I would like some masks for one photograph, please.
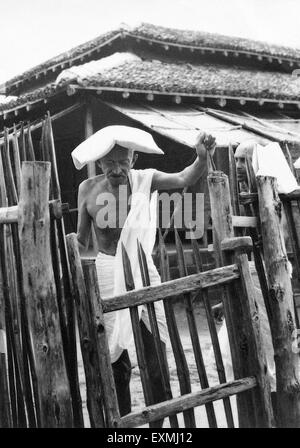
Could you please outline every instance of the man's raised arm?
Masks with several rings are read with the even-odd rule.
[[[77,238],[80,252],[83,252],[87,250],[87,246],[88,244],[91,227],[91,218],[87,211],[86,204],[86,186],[85,181],[79,185],[78,196],[78,217],[77,234]]]
[[[157,171],[153,174],[152,186],[152,190],[165,190],[182,188],[193,185],[202,176],[206,169],[207,152],[213,155],[215,148],[215,138],[212,136],[203,132],[199,134],[195,147],[197,154],[196,160],[189,166],[180,172],[176,173],[168,173]]]

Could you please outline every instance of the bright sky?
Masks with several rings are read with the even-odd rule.
[[[130,25],[144,22],[171,27],[200,30],[257,39],[300,48],[300,4],[299,0],[107,0],[16,0],[12,1],[0,0],[1,33],[2,39],[1,50],[0,83],[58,54],[99,35],[106,31],[117,27],[123,22]]]

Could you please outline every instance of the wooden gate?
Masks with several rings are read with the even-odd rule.
[[[94,346],[93,353],[97,353],[102,384],[102,395],[106,427],[134,427],[154,422],[168,416],[171,427],[178,427],[177,414],[183,412],[185,427],[196,427],[194,408],[205,405],[210,428],[218,426],[212,402],[223,399],[228,426],[233,427],[232,409],[228,396],[237,395],[239,419],[240,426],[251,427],[271,427],[273,419],[269,384],[266,375],[266,362],[260,338],[259,317],[256,310],[255,299],[245,248],[251,247],[251,240],[247,238],[228,240],[224,242],[224,250],[235,254],[235,264],[170,281],[165,282],[158,286],[147,286],[147,267],[143,260],[142,246],[138,244],[138,253],[145,283],[145,288],[134,291],[134,283],[131,273],[130,262],[123,247],[124,271],[128,293],[103,301],[100,297],[94,261],[83,261],[83,271],[77,245],[76,234],[67,235],[67,242],[77,304],[80,314],[78,318],[82,348],[88,331],[89,349]],[[133,330],[138,363],[142,382],[145,402],[144,408],[123,417],[119,416],[117,402],[104,322],[104,314],[124,308],[129,308]],[[137,306],[146,305],[156,346],[165,393],[161,403],[153,404],[149,382],[142,337],[140,331]],[[226,382],[224,367],[208,296],[209,291],[216,287],[224,290],[226,317],[229,332],[235,376],[235,381]],[[220,378],[220,386],[209,387],[197,330],[193,302],[190,296],[194,293],[198,294],[194,300],[204,300],[209,321],[212,340]],[[189,329],[199,377],[199,391],[190,393],[190,379],[185,356],[180,342],[172,308],[172,297],[183,295],[187,313]],[[181,396],[173,398],[162,356],[159,334],[153,304],[163,297],[168,330],[181,384]],[[165,250],[161,245],[161,255],[162,267],[166,273]],[[90,297],[91,302],[88,306],[86,298]]]

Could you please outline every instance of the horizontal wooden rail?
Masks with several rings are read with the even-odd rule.
[[[18,212],[19,208],[17,204],[16,206],[4,207],[0,208],[0,224],[10,224],[18,222]],[[58,199],[49,201],[50,212],[50,216],[60,219],[63,214],[69,213],[69,203],[61,203]]]
[[[141,305],[164,299],[169,299],[184,293],[192,292],[197,290],[201,290],[216,286],[227,284],[240,277],[238,269],[236,265],[231,265],[200,273],[195,274],[169,281],[159,285],[147,287],[125,293],[125,294],[109,298],[103,301],[103,312],[109,312]],[[81,260],[83,264],[93,263],[93,261],[86,259]]]
[[[257,386],[257,381],[254,376],[236,380],[202,390],[198,392],[194,392],[154,405],[144,408],[138,412],[131,413],[121,418],[121,427],[135,427],[143,425],[156,420],[164,418],[172,414],[179,413],[189,409],[229,397],[254,388]]]
[[[253,202],[258,201],[258,194],[256,193],[242,193],[239,195],[239,199],[241,203],[242,204],[249,203]],[[289,193],[279,193],[279,197],[282,201],[287,200],[300,200],[300,188]]]
[[[246,216],[232,216],[232,223],[233,227],[245,227],[256,228],[257,226],[257,219],[256,217]]]

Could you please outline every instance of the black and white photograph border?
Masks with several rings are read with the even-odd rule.
[[[300,5],[297,0],[126,0],[15,0],[14,5],[4,0],[0,4],[2,40],[0,72],[0,428],[100,428],[105,444],[194,444],[194,430],[208,428],[300,428],[299,310],[300,304],[300,33],[299,23]]]

